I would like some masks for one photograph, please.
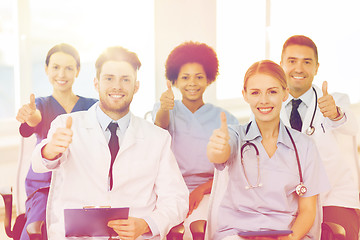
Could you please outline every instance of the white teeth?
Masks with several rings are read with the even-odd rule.
[[[304,77],[294,76],[293,77],[293,78],[298,79],[304,79]]]
[[[262,112],[267,112],[271,111],[272,108],[259,108],[259,111]]]
[[[60,84],[65,84],[67,82],[65,81],[57,80],[57,83]]]
[[[114,95],[110,94],[111,97],[116,98],[120,98],[124,96],[122,95]]]

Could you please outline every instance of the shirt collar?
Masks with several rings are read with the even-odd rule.
[[[103,112],[99,105],[96,108],[96,113],[97,119],[101,127],[104,132],[106,131],[108,126],[110,122],[114,122],[118,123],[119,128],[121,132],[123,132],[128,128],[130,121],[130,115],[131,117],[130,111],[123,117],[116,121],[111,119],[110,117]]]
[[[311,105],[312,100],[314,92],[313,91],[313,87],[312,87],[309,89],[302,95],[298,98],[296,98],[296,99],[300,99],[302,100],[302,104],[303,102],[307,108]],[[289,94],[289,98],[287,100],[285,106],[290,105],[290,107],[292,103],[291,102],[292,99],[295,99],[291,94]]]
[[[290,148],[293,149],[293,145],[288,134],[282,121],[280,119],[279,128],[279,134],[278,136],[277,143],[281,143]],[[262,137],[259,129],[256,123],[256,121],[252,121],[248,132],[244,137],[244,141],[250,141],[254,140],[259,137],[262,139]]]

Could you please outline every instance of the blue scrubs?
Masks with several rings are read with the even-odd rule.
[[[48,194],[51,178],[51,172],[43,173],[37,173],[33,172],[32,167],[30,167],[25,182],[26,191],[28,198],[26,202],[26,222],[21,236],[21,240],[29,239],[26,229],[28,224],[39,220],[46,221],[46,207]],[[66,112],[53,96],[36,98],[35,101],[37,109],[41,112],[42,120],[36,127],[30,127],[27,123],[21,124],[19,131],[23,137],[28,137],[35,133],[37,138],[37,143],[46,138],[51,122],[59,115],[66,114]],[[80,96],[72,111],[73,112],[86,110],[92,106],[98,100],[90,98],[85,98]]]
[[[291,229],[291,225],[296,217],[298,206],[298,197],[295,191],[296,186],[300,183],[299,171],[294,148],[289,136],[286,131],[284,124],[280,121],[279,133],[277,144],[277,150],[270,159],[265,149],[261,143],[262,138],[256,122],[252,122],[247,134],[245,134],[247,125],[230,126],[229,131],[230,137],[231,155],[228,161],[224,164],[215,164],[216,168],[222,170],[227,164],[229,168],[229,182],[223,199],[219,207],[218,220],[219,225],[215,236],[215,240],[234,235],[241,231],[278,230],[286,230]],[[298,150],[304,183],[307,188],[307,193],[302,197],[310,197],[329,190],[330,186],[328,182],[327,176],[319,156],[316,146],[309,137],[297,131],[289,129]],[[259,166],[254,147],[246,146],[243,151],[244,166],[242,166],[240,158],[240,148],[247,141],[253,143],[257,146],[259,153]],[[248,185],[257,186],[258,177],[262,186],[248,189]]]
[[[175,106],[170,112],[169,132],[172,137],[172,148],[182,174],[190,192],[200,185],[207,182],[213,178],[214,168],[213,164],[209,162],[206,153],[207,145],[214,129],[220,128],[220,113],[225,111],[228,124],[238,124],[238,121],[235,117],[225,110],[208,103],[199,108],[194,114],[179,100],[175,100]],[[155,104],[152,116],[155,122],[156,114],[160,107],[160,103]]]

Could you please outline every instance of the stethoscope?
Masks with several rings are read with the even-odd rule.
[[[259,153],[258,149],[254,143],[247,141],[246,142],[240,149],[241,158],[241,162],[244,172],[245,178],[248,185],[244,188],[249,189],[260,187],[262,186],[261,180],[260,169],[260,162]],[[243,158],[243,151],[246,146],[252,147],[255,149],[257,160],[257,167],[258,171],[257,178],[257,184],[255,185],[251,185],[248,179],[245,168]],[[301,168],[298,152],[294,141],[287,127],[285,125],[285,128],[289,136],[295,151],[298,168],[300,179],[300,183],[296,186],[295,191],[298,196],[300,196],[304,195],[307,191],[307,189],[303,182],[303,178]],[[245,135],[248,133],[250,126],[252,122],[250,122],[247,127]]]
[[[315,127],[313,125],[314,118],[316,113],[317,105],[317,95],[316,91],[314,87],[312,87],[313,90],[315,94],[315,103],[314,110],[310,124],[309,128],[306,130],[306,134],[310,136],[315,132]]]

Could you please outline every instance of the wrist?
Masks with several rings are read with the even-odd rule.
[[[331,120],[336,121],[341,120],[344,116],[345,115],[341,109],[340,107],[336,106],[337,112],[337,116],[333,119]]]

